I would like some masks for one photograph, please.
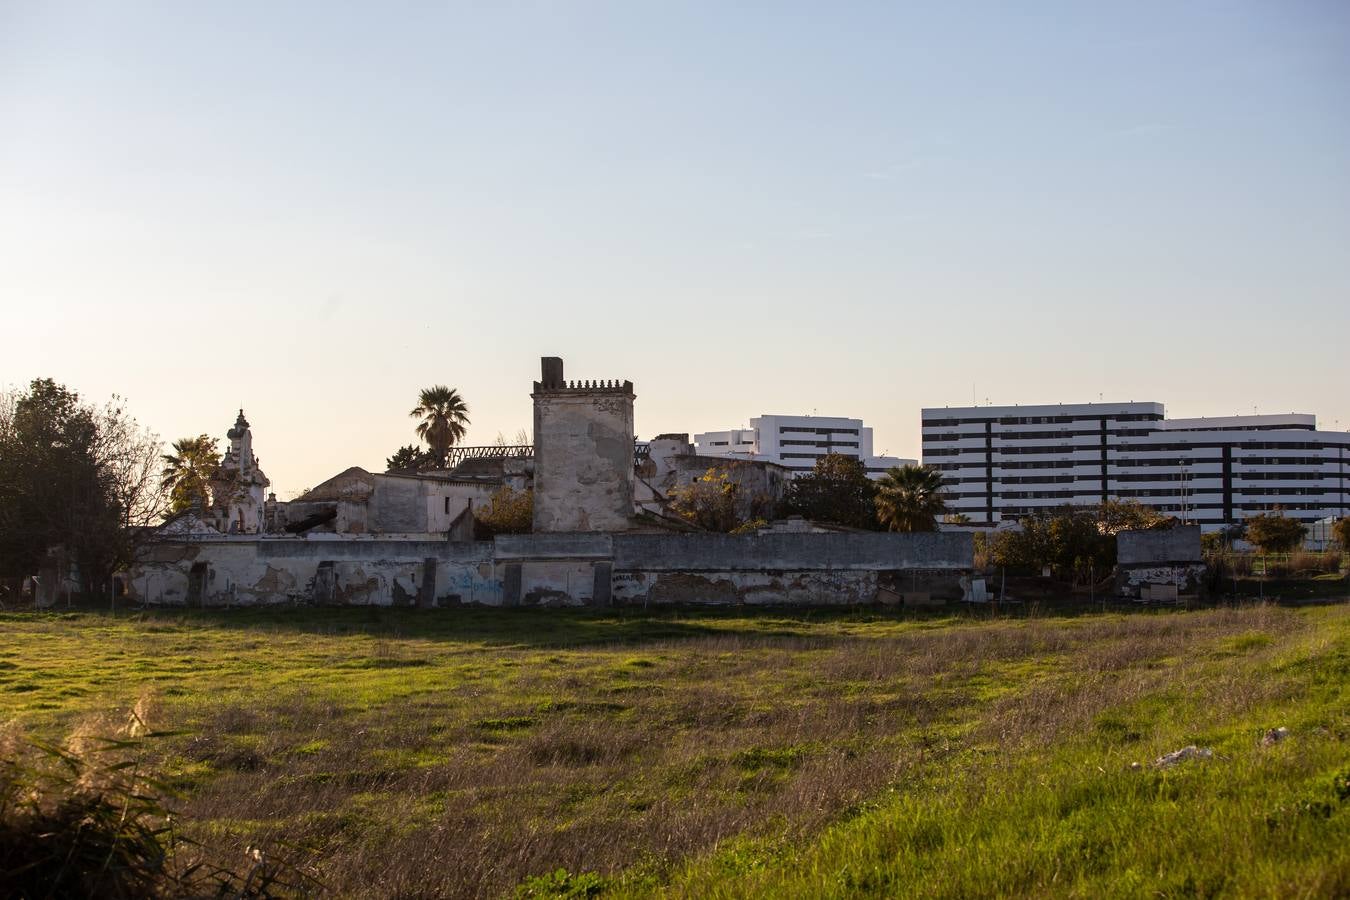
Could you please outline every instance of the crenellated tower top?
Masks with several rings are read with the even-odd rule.
[[[569,381],[564,378],[563,359],[556,357],[542,357],[541,362],[541,380],[533,383],[533,395],[549,394],[606,393],[610,394],[633,395],[633,383],[629,380],[579,380]]]

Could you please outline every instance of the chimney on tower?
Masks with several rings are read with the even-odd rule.
[[[563,360],[558,357],[541,357],[541,385],[544,389],[561,388],[565,386]]]

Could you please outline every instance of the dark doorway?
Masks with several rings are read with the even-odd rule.
[[[206,592],[209,575],[209,568],[206,562],[195,562],[191,567],[188,579],[187,605],[192,606],[204,605],[204,599]]]

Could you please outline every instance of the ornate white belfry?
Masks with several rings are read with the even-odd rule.
[[[258,459],[253,452],[250,426],[241,409],[234,425],[227,433],[230,444],[223,457],[216,475],[212,480],[213,516],[215,526],[222,532],[238,534],[253,534],[264,531],[265,490],[271,483],[261,470]]]

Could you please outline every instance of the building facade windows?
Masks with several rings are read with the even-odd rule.
[[[874,454],[872,429],[861,420],[837,417],[764,415],[750,420],[749,428],[694,434],[694,442],[700,455],[762,460],[785,465],[796,473],[810,471],[819,457],[832,453],[861,459],[869,477],[879,477],[892,467],[913,464],[917,460]]]
[[[1161,403],[1100,404],[1029,407],[984,407],[929,409],[922,411],[923,461],[944,473],[953,512],[965,513],[973,522],[995,523],[1067,503],[1093,504],[1109,498],[1133,499],[1212,530],[1279,505],[1290,515],[1307,521],[1350,514],[1350,434],[1318,431],[1313,415],[1249,416],[1201,419],[1166,419]]]

